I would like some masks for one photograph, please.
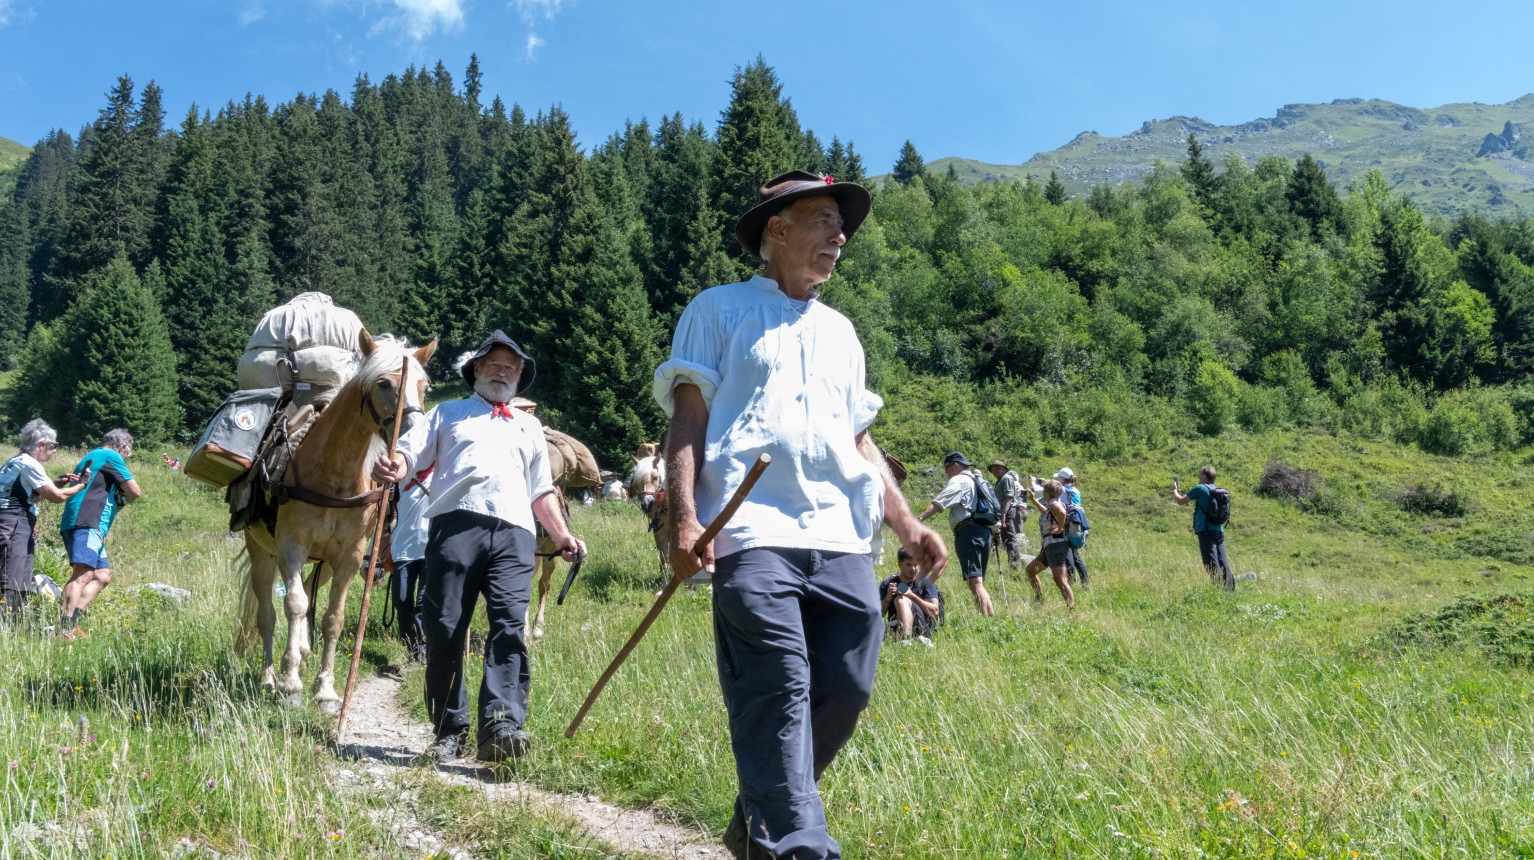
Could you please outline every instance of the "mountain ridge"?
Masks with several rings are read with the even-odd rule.
[[[1085,130],[1057,149],[1035,153],[1028,161],[1013,165],[994,164],[952,156],[927,162],[928,172],[941,173],[951,165],[964,182],[1023,180],[1029,174],[1042,181],[1055,170],[1071,195],[1085,194],[1094,184],[1136,182],[1152,170],[1157,160],[1175,165],[1185,159],[1188,133],[1196,135],[1219,170],[1227,153],[1235,150],[1252,166],[1259,157],[1277,155],[1293,160],[1308,152],[1320,162],[1333,182],[1343,187],[1378,167],[1393,189],[1410,194],[1425,211],[1449,214],[1472,208],[1492,216],[1534,211],[1534,92],[1503,104],[1457,103],[1421,109],[1379,99],[1345,98],[1326,103],[1289,103],[1272,116],[1223,127],[1197,117],[1179,116],[1147,121],[1131,133],[1113,138]]]

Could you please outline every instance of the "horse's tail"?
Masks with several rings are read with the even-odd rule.
[[[235,558],[231,563],[231,568],[239,578],[241,583],[240,590],[241,594],[240,627],[236,637],[236,652],[242,654],[249,654],[260,640],[259,627],[259,602],[252,586],[252,563],[247,545]]]

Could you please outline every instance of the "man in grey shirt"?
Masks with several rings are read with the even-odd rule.
[[[995,479],[995,493],[1001,505],[999,524],[1001,544],[1006,548],[1009,566],[1016,567],[1022,563],[1022,550],[1027,544],[1024,528],[1026,517],[1026,507],[1023,501],[1023,489],[1018,472],[1008,469],[1003,460],[997,459],[988,466],[988,470]]]
[[[947,510],[954,531],[955,553],[959,561],[962,575],[971,590],[978,611],[984,616],[995,615],[995,610],[984,583],[992,539],[990,527],[976,523],[973,519],[979,483],[984,478],[962,452],[950,452],[944,459],[944,468],[949,480],[943,489],[919,518],[923,522],[941,510]]]

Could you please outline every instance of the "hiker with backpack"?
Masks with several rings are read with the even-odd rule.
[[[1186,494],[1181,493],[1179,481],[1174,477],[1173,497],[1180,506],[1193,503],[1195,507],[1192,526],[1193,532],[1198,536],[1202,561],[1212,580],[1218,579],[1227,592],[1235,592],[1235,578],[1225,550],[1224,529],[1230,514],[1230,497],[1227,491],[1215,486],[1216,471],[1213,466],[1206,465],[1200,469],[1199,483]]]
[[[1067,579],[1079,578],[1082,588],[1089,588],[1088,572],[1081,555],[1084,548],[1086,521],[1074,472],[1068,467],[1062,467],[1054,477],[1061,482],[1063,489],[1062,502],[1066,505],[1068,517],[1068,532],[1071,518],[1080,521],[1080,540],[1068,540],[1070,547],[1067,560]]]
[[[1038,574],[1048,566],[1068,609],[1075,609],[1074,593],[1066,578],[1070,540],[1068,529],[1070,517],[1064,498],[1064,487],[1059,481],[1051,479],[1038,485],[1036,479],[1032,479],[1031,485],[1026,491],[1026,497],[1040,512],[1042,547],[1040,554],[1031,561],[1025,569],[1035,595],[1035,602],[1042,602],[1044,596]],[[1038,490],[1042,490],[1043,500],[1038,499]],[[1084,540],[1085,531],[1080,531],[1080,537]]]
[[[1021,479],[1016,471],[1008,469],[1004,461],[997,459],[988,466],[988,470],[996,480],[993,489],[1001,505],[998,537],[1006,550],[1009,569],[1022,563],[1022,551],[1027,545],[1027,538],[1023,531],[1026,517]]]
[[[1000,506],[990,483],[982,479],[979,472],[962,452],[950,452],[944,458],[944,469],[949,481],[918,519],[924,521],[942,510],[948,510],[955,537],[955,550],[963,577],[970,588],[978,611],[982,616],[992,616],[996,612],[984,583],[992,539],[991,529],[1000,519]]]

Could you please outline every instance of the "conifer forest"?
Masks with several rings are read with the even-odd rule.
[[[585,440],[608,466],[664,429],[649,384],[683,306],[702,289],[744,277],[754,269],[734,240],[734,223],[766,178],[795,167],[870,185],[874,211],[847,248],[821,298],[853,319],[866,348],[871,385],[888,403],[876,429],[891,452],[920,459],[963,445],[1024,455],[1067,444],[1110,459],[1199,435],[1293,427],[1405,442],[1439,455],[1514,449],[1534,438],[1534,218],[1426,217],[1377,171],[1339,191],[1312,157],[1209,160],[1194,137],[1181,164],[1161,164],[1143,181],[1069,197],[1057,175],[969,187],[951,174],[930,174],[910,143],[879,184],[851,141],[802,127],[773,69],[760,57],[734,71],[717,117],[664,116],[630,122],[602,141],[579,141],[559,105],[528,110],[482,93],[476,60],[458,82],[441,64],[276,103],[252,94],[213,109],[193,105],[171,123],[157,86],[118,78],[95,119],[76,133],[58,129],[37,144],[0,205],[0,364],[14,374],[5,405],[9,432],[40,414],[74,444],[121,425],[145,439],[189,442],[235,385],[236,362],[260,314],[300,292],[319,290],[357,312],[372,332],[440,342],[433,379],[495,327],[505,329],[537,357],[540,418]]]

